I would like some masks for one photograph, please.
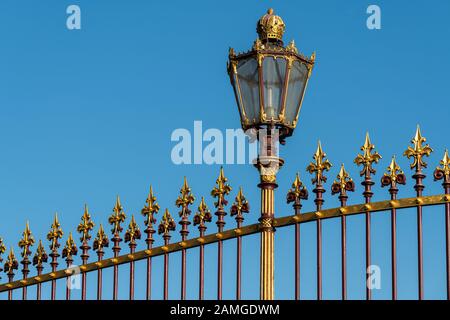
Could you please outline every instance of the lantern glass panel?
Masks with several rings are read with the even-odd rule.
[[[238,80],[240,89],[241,99],[243,105],[242,107],[246,115],[251,124],[252,122],[259,121],[260,115],[259,83],[258,70],[258,66],[257,62],[255,58],[251,58],[239,61],[237,66]],[[239,95],[239,89],[238,92]]]
[[[304,92],[308,71],[307,67],[299,61],[294,61],[291,68],[289,77],[288,86],[285,109],[285,118],[287,122],[291,124],[296,119],[301,103]]]
[[[286,70],[286,59],[278,57],[276,58],[268,56],[263,59],[263,79],[264,101],[264,109],[268,120],[269,119],[278,119],[279,114],[281,110],[282,96],[284,86]]]

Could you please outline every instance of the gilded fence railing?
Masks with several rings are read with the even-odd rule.
[[[179,208],[181,241],[170,243],[171,234],[176,228],[176,223],[166,208],[160,223],[155,230],[156,215],[161,209],[151,188],[144,207],[141,212],[145,219],[146,250],[136,251],[137,241],[143,236],[133,215],[122,239],[123,224],[127,220],[118,196],[109,221],[112,227],[112,239],[108,238],[101,223],[93,242],[90,237],[95,226],[86,206],[77,230],[80,235],[82,264],[77,271],[81,272],[81,300],[86,299],[88,273],[97,272],[97,299],[101,301],[103,290],[103,269],[113,268],[112,290],[114,299],[118,299],[120,265],[130,264],[128,281],[129,299],[133,301],[135,292],[135,262],[146,260],[146,299],[151,299],[152,257],[164,256],[164,275],[163,298],[169,299],[169,256],[175,252],[181,252],[181,286],[180,299],[186,299],[186,257],[189,249],[199,248],[198,270],[199,274],[198,299],[204,299],[204,249],[206,245],[217,244],[217,299],[222,299],[223,255],[223,241],[236,239],[236,299],[241,299],[242,265],[242,238],[248,235],[260,233],[266,227],[262,222],[244,226],[244,216],[251,209],[240,188],[228,212],[236,219],[236,226],[228,230],[224,229],[228,202],[226,198],[232,190],[222,168],[211,194],[216,200],[215,209],[217,230],[207,234],[207,223],[211,222],[213,216],[202,197],[192,221],[199,231],[199,237],[188,239],[191,209],[195,199],[185,178],[175,205]],[[418,128],[410,146],[403,155],[414,160],[410,166],[413,171],[415,197],[397,199],[398,187],[406,183],[406,176],[393,157],[380,182],[381,187],[389,187],[390,200],[372,202],[372,186],[376,183],[371,179],[376,172],[372,165],[381,159],[367,135],[361,154],[356,157],[355,163],[361,167],[364,204],[347,205],[348,193],[355,191],[355,184],[342,164],[336,179],[331,185],[331,195],[338,195],[340,207],[323,209],[326,178],[324,173],[332,167],[319,143],[313,162],[306,168],[313,176],[315,211],[302,213],[302,201],[308,200],[308,191],[297,175],[287,195],[287,202],[292,204],[294,214],[273,219],[272,228],[294,226],[295,266],[293,278],[295,285],[295,299],[300,299],[300,225],[314,221],[317,225],[317,299],[322,299],[322,220],[339,217],[341,224],[341,299],[347,299],[347,238],[346,216],[361,214],[365,216],[366,238],[365,246],[366,268],[371,265],[371,213],[388,210],[391,216],[391,268],[392,300],[397,299],[397,269],[396,214],[399,209],[412,208],[417,209],[417,227],[418,299],[424,299],[423,278],[422,207],[443,205],[445,212],[446,279],[447,299],[450,299],[450,160],[447,150],[433,174],[435,180],[442,180],[443,194],[427,196],[423,195],[426,163],[422,157],[429,156],[432,151]],[[46,253],[43,243],[39,241],[33,258],[31,248],[35,243],[28,222],[19,245],[21,257],[22,275],[21,280],[15,280],[15,273],[20,267],[12,247],[1,270],[6,273],[8,282],[0,284],[0,292],[8,292],[8,298],[13,299],[13,290],[22,290],[22,299],[27,299],[27,290],[32,286],[36,286],[36,298],[41,300],[43,283],[51,282],[50,299],[56,299],[57,279],[65,279],[74,274],[75,270],[72,266],[74,256],[79,252],[74,237],[70,232],[62,251],[60,249],[63,232],[56,214],[46,239],[50,242],[50,254]],[[160,246],[153,246],[155,232],[162,236],[164,244]],[[105,258],[105,249],[112,243],[113,257]],[[97,256],[96,262],[89,262],[91,245]],[[45,262],[50,264],[51,272],[42,274]],[[6,247],[0,238],[0,255],[6,252]],[[128,245],[127,253],[121,253],[123,239]],[[71,299],[71,289],[66,288],[66,300]],[[367,288],[366,299],[371,299],[371,289]],[[36,273],[32,274],[30,264],[35,265]]]

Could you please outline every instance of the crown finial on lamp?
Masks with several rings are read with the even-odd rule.
[[[285,24],[282,19],[282,18],[274,14],[274,9],[270,8],[265,15],[260,18],[257,24],[257,32],[261,41],[282,41],[283,35],[285,31]]]

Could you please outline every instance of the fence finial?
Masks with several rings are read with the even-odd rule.
[[[286,200],[288,204],[292,202],[294,203],[293,205],[295,212],[296,215],[300,214],[301,206],[302,208],[301,200],[307,200],[309,195],[307,190],[300,179],[299,173],[297,173],[291,189],[289,189]]]
[[[189,233],[188,228],[189,222],[188,218],[191,212],[189,205],[193,204],[196,198],[191,194],[191,189],[188,184],[186,177],[184,177],[184,182],[182,187],[180,191],[180,195],[177,199],[175,203],[177,207],[182,208],[178,215],[181,217],[181,221],[179,223],[181,227],[180,233],[184,242]]]
[[[154,215],[159,212],[160,208],[159,204],[157,203],[157,199],[154,195],[153,191],[152,186],[150,186],[150,190],[148,196],[146,200],[146,204],[144,207],[141,211],[142,215],[146,218],[145,220],[145,224],[147,227],[146,233],[148,229],[153,229],[153,224],[157,223],[156,222],[156,217],[155,219]]]
[[[211,195],[215,198],[217,198],[217,200],[214,204],[215,206],[219,211],[224,209],[224,208],[228,203],[229,202],[225,199],[225,195],[227,195],[231,192],[232,188],[227,183],[228,179],[225,177],[223,167],[221,167],[220,171],[219,176],[216,181],[216,185],[211,192]]]
[[[324,171],[329,171],[332,165],[329,161],[328,159],[325,159],[326,155],[323,151],[322,148],[320,140],[319,139],[317,149],[313,157],[314,161],[309,164],[306,170],[311,174],[315,174],[315,176],[312,180],[312,183],[315,184],[321,185],[322,183],[327,181],[327,179],[323,174]]]
[[[376,151],[372,153],[372,151],[375,147],[370,140],[369,134],[367,131],[364,145],[360,148],[363,152],[362,154],[358,154],[354,161],[358,165],[362,165],[363,167],[360,173],[360,176],[370,177],[371,175],[376,173],[376,171],[373,167],[373,162],[378,163],[381,158],[382,158],[380,154]]]
[[[59,222],[57,213],[55,213],[54,221],[53,222],[51,226],[51,230],[49,231],[47,235],[47,239],[52,242],[51,243],[50,248],[52,252],[56,252],[60,245],[57,241],[62,238],[63,234],[60,223]]]
[[[132,246],[136,246],[136,240],[140,239],[141,237],[141,232],[135,220],[134,215],[132,215],[130,223],[128,228],[125,234],[125,242],[129,242],[130,249]]]
[[[81,235],[80,241],[87,244],[87,243],[91,238],[90,232],[93,228],[95,225],[93,222],[89,213],[89,210],[87,204],[85,204],[84,212],[80,223],[77,228],[77,232],[81,233],[82,237]]]
[[[202,197],[200,203],[198,207],[198,210],[194,217],[193,222],[194,222],[194,226],[198,225],[198,228],[200,232],[200,236],[203,236],[204,233],[207,227],[206,228],[205,222],[211,222],[212,218],[210,211],[208,208],[204,199],[204,197]]]
[[[445,193],[448,194],[450,193],[450,158],[448,152],[446,148],[443,159],[439,162],[442,167],[437,166],[434,172],[434,179],[435,181],[443,179],[444,180],[442,185],[443,185]]]
[[[243,213],[249,213],[250,207],[243,193],[242,188],[240,186],[239,191],[231,208],[230,215],[232,216],[236,216],[235,219],[237,223],[237,227],[240,228],[242,225],[243,220],[244,222],[244,217]]]
[[[337,176],[337,180],[335,180],[333,184],[331,189],[332,195],[339,193],[339,198],[342,207],[346,206],[346,202],[348,198],[347,191],[353,192],[355,190],[355,186],[354,182],[350,177],[348,173],[345,169],[344,164],[342,164],[338,175]]]
[[[18,262],[14,254],[14,251],[12,247],[11,247],[7,260],[4,266],[4,270],[8,275],[10,283],[13,279],[14,275],[14,270],[17,270],[18,268]]]
[[[126,216],[124,212],[123,213],[123,208],[121,204],[119,196],[117,196],[115,205],[113,209],[113,213],[111,215],[108,220],[109,222],[113,227],[111,231],[113,235],[118,236],[120,232],[122,232],[123,229],[120,224],[124,222],[126,218]]]
[[[0,238],[0,272],[4,271],[3,270],[1,264],[1,263],[3,260],[2,255],[6,250],[6,248],[3,242],[3,240],[4,239]],[[1,276],[0,278],[1,280]]]
[[[313,191],[316,195],[315,203],[318,211],[320,211],[322,207],[324,201],[322,196],[325,191],[322,184],[326,182],[327,178],[323,174],[324,171],[329,171],[332,165],[326,157],[326,154],[323,152],[320,140],[319,139],[318,146],[316,152],[313,157],[314,161],[310,163],[306,169],[308,172],[315,175],[312,179],[312,183],[315,184],[315,188]]]
[[[28,258],[28,257],[31,253],[30,248],[35,242],[30,229],[29,226],[29,222],[27,221],[25,230],[24,230],[22,238],[19,242],[18,246],[22,249],[21,254],[21,255],[24,259],[24,261],[29,259]]]
[[[109,246],[109,241],[107,236],[102,225],[103,224],[100,224],[99,229],[93,243],[93,249],[96,250],[98,251],[96,252],[103,252],[103,248]]]
[[[175,230],[176,226],[174,220],[170,214],[169,210],[167,208],[158,227],[158,234],[162,234],[164,238],[168,236],[170,239],[170,231],[171,231]]]
[[[70,232],[64,248],[63,247],[62,256],[64,258],[66,258],[66,260],[69,266],[73,260],[73,256],[76,255],[77,255],[78,250],[73,238],[72,232]]]
[[[426,169],[427,165],[423,160],[423,156],[429,156],[433,150],[428,144],[422,145],[426,142],[426,138],[422,136],[421,131],[419,125],[417,125],[417,129],[414,138],[410,141],[414,145],[413,147],[409,146],[408,147],[404,154],[408,159],[412,157],[414,158],[414,162],[410,164],[410,168],[412,169],[416,168],[416,171],[421,170],[422,167]]]
[[[41,272],[43,268],[43,263],[46,263],[48,260],[48,256],[42,243],[42,240],[39,240],[39,243],[35,254],[33,258],[33,265],[38,269],[38,273],[40,273],[39,270],[39,268]]]

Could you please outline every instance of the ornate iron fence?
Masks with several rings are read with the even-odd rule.
[[[428,167],[422,157],[429,156],[432,151],[418,128],[412,142],[414,147],[409,147],[403,155],[414,160],[410,166],[415,171],[412,176],[417,197],[397,199],[398,186],[406,183],[406,177],[393,157],[387,171],[381,178],[381,185],[389,188],[390,200],[372,202],[372,186],[376,183],[371,179],[375,172],[373,165],[381,159],[367,135],[365,143],[361,148],[362,152],[355,159],[356,164],[362,166],[364,204],[347,205],[348,193],[355,190],[355,184],[342,164],[339,174],[331,187],[331,193],[339,197],[340,207],[328,209],[323,208],[326,178],[324,174],[331,166],[319,143],[313,162],[306,168],[313,176],[316,211],[301,213],[302,201],[308,199],[308,193],[298,175],[287,195],[287,202],[293,204],[294,214],[269,220],[263,215],[258,224],[243,226],[244,214],[250,212],[249,204],[240,188],[230,210],[230,215],[235,217],[237,227],[224,231],[227,200],[231,190],[222,168],[211,195],[216,199],[215,208],[217,231],[207,235],[207,222],[212,222],[212,216],[203,196],[193,219],[193,224],[198,227],[199,237],[188,239],[191,208],[195,200],[186,178],[175,205],[180,208],[181,242],[170,243],[171,233],[177,226],[167,208],[156,231],[154,227],[160,208],[151,188],[144,207],[141,212],[145,218],[146,250],[136,251],[137,241],[143,237],[133,215],[123,238],[129,247],[129,253],[120,255],[123,227],[126,217],[118,197],[108,222],[112,225],[112,245],[113,257],[105,259],[105,248],[109,246],[110,242],[101,223],[95,238],[90,245],[93,225],[87,206],[77,230],[81,235],[81,298],[86,299],[88,273],[97,272],[97,299],[102,300],[102,271],[107,268],[113,268],[113,299],[118,299],[119,265],[129,264],[129,300],[134,299],[135,271],[135,261],[146,261],[146,298],[151,299],[152,258],[164,255],[164,299],[168,299],[169,265],[170,254],[181,251],[181,299],[186,299],[186,256],[189,249],[199,247],[199,282],[198,299],[204,299],[204,249],[206,245],[217,244],[218,269],[217,274],[217,299],[222,299],[223,257],[223,241],[236,239],[236,299],[241,299],[242,237],[261,232],[261,247],[267,248],[267,254],[261,254],[261,297],[273,296],[273,279],[262,279],[273,274],[273,270],[262,270],[273,267],[273,243],[263,236],[264,230],[291,226],[295,226],[295,273],[293,278],[295,283],[295,299],[300,299],[300,224],[316,221],[317,228],[317,299],[322,299],[322,221],[326,219],[341,219],[341,277],[342,299],[347,299],[347,286],[346,217],[352,215],[365,215],[366,253],[366,267],[371,266],[371,212],[391,211],[391,237],[392,299],[397,299],[396,210],[407,208],[417,208],[418,270],[418,299],[424,299],[423,280],[422,207],[443,205],[445,209],[446,277],[447,299],[450,299],[450,158],[447,151],[434,173],[434,180],[443,180],[444,195],[423,196],[425,174],[422,169]],[[0,292],[8,292],[8,298],[13,299],[12,290],[22,290],[22,299],[27,299],[27,288],[36,286],[37,300],[41,299],[42,283],[51,281],[51,299],[56,299],[56,280],[70,277],[75,271],[71,267],[78,250],[71,233],[63,249],[59,251],[63,233],[56,214],[46,239],[50,242],[50,254],[46,252],[43,244],[40,240],[33,258],[31,248],[35,243],[28,224],[18,245],[21,250],[22,280],[13,280],[19,264],[12,247],[3,266],[9,282],[0,285]],[[154,235],[157,231],[163,237],[163,246],[154,247]],[[262,194],[261,210],[274,205]],[[90,262],[91,244],[97,256],[97,262]],[[53,271],[43,275],[44,263],[49,263]],[[36,267],[36,275],[30,276],[30,264]],[[7,250],[0,238],[0,255]],[[65,266],[58,270],[61,263],[58,259],[61,255],[65,260]],[[367,286],[366,298],[371,300],[371,290]],[[65,299],[70,299],[71,290],[67,287]],[[261,193],[268,192],[267,188],[262,187]]]

